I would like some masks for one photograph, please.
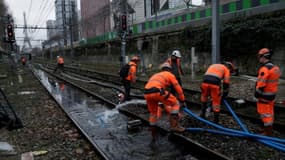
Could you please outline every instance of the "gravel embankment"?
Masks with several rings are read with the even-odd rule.
[[[34,151],[47,151],[47,153],[39,156],[34,156],[35,160],[89,160],[94,160],[99,159],[94,150],[95,150],[92,146],[80,133],[73,123],[67,117],[57,104],[31,73],[27,66],[19,66],[16,71],[16,68],[2,62],[0,69],[0,75],[6,75],[8,76],[0,79],[0,84],[16,113],[23,123],[24,127],[20,129],[9,131],[4,128],[0,131],[0,142],[7,142],[13,146],[14,151],[8,152],[0,151],[0,160],[20,160],[23,153]]]

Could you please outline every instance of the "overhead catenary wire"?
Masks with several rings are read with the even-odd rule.
[[[45,16],[44,14],[43,17],[40,19],[39,20],[36,24],[39,24],[37,25],[42,26],[47,18],[52,12],[54,8],[53,2],[52,1],[49,5],[49,9],[48,7],[46,11],[48,12],[45,12]],[[39,32],[38,28],[33,34],[32,36],[34,37],[37,36],[37,35]]]
[[[46,10],[47,6],[49,6],[53,4],[51,3],[53,3],[52,0],[49,4],[49,5],[48,4],[49,1],[45,1],[45,4],[42,6],[44,6],[40,11],[40,12],[37,16],[37,18],[35,18],[35,22],[37,22],[32,24],[39,24],[39,23],[42,19],[42,17]]]
[[[28,22],[30,14],[33,2],[33,0],[30,0],[30,3],[28,11],[27,20]]]

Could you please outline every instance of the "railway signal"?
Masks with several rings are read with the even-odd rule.
[[[7,29],[7,33],[8,41],[10,41],[10,42],[15,40],[14,33],[13,25],[12,24],[8,24],[6,28]]]
[[[126,15],[122,15],[121,18],[121,27],[122,31],[126,31],[127,29],[127,16]]]

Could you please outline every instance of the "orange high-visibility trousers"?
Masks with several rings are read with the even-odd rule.
[[[158,109],[157,113],[157,117],[158,119],[162,116],[162,112],[165,111],[167,111],[165,112],[169,115],[171,112],[171,106],[159,106]]]
[[[159,92],[155,93],[145,94],[144,97],[146,100],[149,112],[150,112],[150,116],[149,119],[150,125],[155,125],[157,121],[159,118],[159,113],[158,107],[159,107],[158,103],[160,102],[163,103],[164,106],[171,106],[170,113],[173,114],[179,113],[179,109],[180,109],[179,103],[175,96],[174,97],[171,93],[167,98],[166,96],[170,93],[167,91],[166,90],[164,95],[161,95]]]
[[[201,97],[201,101],[202,103],[206,103],[208,101],[208,97],[211,96],[212,100],[212,107],[214,112],[220,112],[221,96],[221,91],[220,86],[212,84],[204,83],[202,83],[201,86],[201,92],[202,90]]]
[[[274,101],[269,101],[261,100],[259,99],[257,103],[257,112],[259,113],[260,117],[262,120],[264,124],[264,126],[269,126],[273,125],[274,119]]]

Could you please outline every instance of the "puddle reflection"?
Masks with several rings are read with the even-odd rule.
[[[183,157],[184,148],[179,148],[174,144],[168,141],[168,135],[161,135],[155,145],[150,145],[152,141],[152,137],[148,128],[149,127],[143,127],[139,132],[127,132],[127,122],[129,118],[119,113],[117,109],[110,109],[100,102],[69,85],[48,76],[47,74],[40,70],[36,70],[35,73],[39,76],[42,83],[67,113],[68,115],[72,117],[79,127],[83,129],[86,134],[93,140],[110,159],[122,159],[126,160],[131,159],[177,159],[177,157]]]

